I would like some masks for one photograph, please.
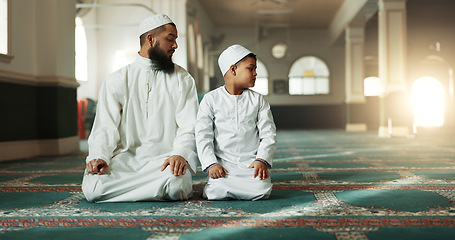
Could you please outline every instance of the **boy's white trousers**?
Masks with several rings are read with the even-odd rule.
[[[272,186],[269,169],[269,177],[264,180],[259,180],[259,175],[254,179],[254,168],[249,168],[231,163],[227,162],[223,162],[222,165],[228,172],[224,178],[213,179],[208,176],[208,181],[203,193],[203,196],[209,200],[227,200],[231,199],[244,200],[252,200],[267,199],[271,192]]]

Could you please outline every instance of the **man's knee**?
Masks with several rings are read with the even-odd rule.
[[[176,176],[172,175],[168,180],[167,193],[168,197],[172,200],[185,200],[192,196],[192,180],[191,175],[188,171],[185,175],[181,176]]]
[[[93,202],[97,201],[100,197],[99,195],[94,193],[95,192],[85,191],[83,188],[83,191],[84,195],[88,202]]]
[[[94,202],[100,200],[102,194],[102,190],[100,184],[98,184],[97,176],[91,175],[85,175],[83,179],[82,186],[82,191],[88,202]]]

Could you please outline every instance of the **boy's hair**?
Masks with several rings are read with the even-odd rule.
[[[257,56],[253,53],[250,53],[244,57],[234,64],[235,65],[237,66],[239,63],[243,61],[247,58],[252,58],[256,60],[257,60]]]

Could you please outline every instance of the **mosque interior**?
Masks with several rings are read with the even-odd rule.
[[[264,239],[293,238],[303,235],[319,239],[370,239],[399,238],[401,234],[417,239],[435,239],[453,235],[455,226],[453,185],[455,169],[455,106],[453,69],[455,65],[455,0],[132,0],[0,0],[0,126],[0,236],[23,238],[30,233],[45,239],[64,232],[80,239],[85,225],[85,234],[95,234],[106,226],[112,226],[109,236],[123,236],[118,229],[127,228],[138,239],[177,239],[212,238],[217,232],[210,229],[224,228],[222,238],[261,235]],[[164,12],[174,21],[178,29],[177,48],[172,60],[187,70],[195,79],[199,100],[208,92],[225,84],[216,60],[225,48],[237,42],[257,54],[257,78],[254,90],[262,94],[270,104],[278,134],[273,199],[269,202],[259,200],[260,211],[253,203],[209,202],[199,197],[206,176],[200,170],[194,178],[196,198],[184,203],[148,203],[92,206],[84,200],[80,188],[89,135],[96,112],[99,91],[106,76],[133,61],[139,49],[137,26],[146,16]],[[291,229],[285,235],[280,227]]]

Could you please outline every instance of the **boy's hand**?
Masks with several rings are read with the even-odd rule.
[[[254,173],[254,177],[255,179],[258,175],[260,180],[264,180],[269,177],[269,173],[265,164],[260,161],[255,160],[248,168],[253,168],[255,169]]]
[[[213,164],[208,170],[209,176],[214,179],[220,178],[221,177],[225,177],[225,174],[229,172],[225,169],[225,168],[218,164]]]

